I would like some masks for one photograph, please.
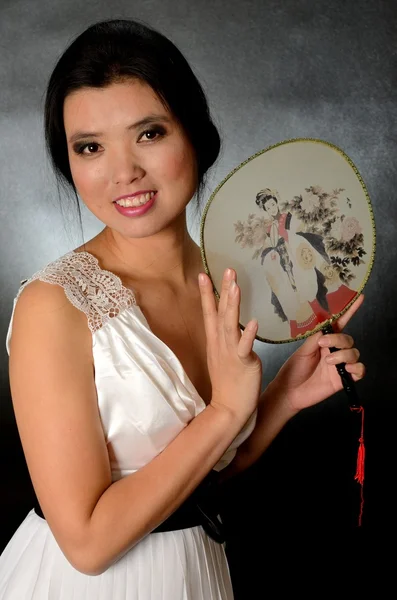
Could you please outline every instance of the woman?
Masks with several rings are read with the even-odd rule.
[[[325,285],[326,277],[322,271],[328,272],[330,261],[325,249],[322,236],[311,232],[297,231],[298,224],[295,217],[289,212],[280,212],[279,203],[279,196],[277,191],[266,188],[256,195],[255,201],[267,214],[269,221],[266,232],[269,240],[268,246],[261,252],[261,262],[265,269],[266,277],[271,290],[271,302],[277,315],[285,322],[289,321],[291,337],[295,339],[298,335],[302,335],[311,330],[318,324],[332,316],[328,302],[327,295],[328,289]],[[341,308],[347,305],[356,293],[350,290],[350,297],[340,297],[338,308],[332,314],[340,312]]]
[[[38,502],[11,539],[0,560],[0,599],[48,598],[170,600],[229,599],[233,596],[216,504],[216,472],[223,480],[249,466],[260,456],[287,421],[301,409],[323,400],[342,387],[333,364],[344,361],[356,380],[365,374],[352,340],[348,335],[313,336],[290,358],[261,396],[261,362],[252,349],[258,324],[252,320],[242,334],[238,325],[240,294],[234,270],[225,271],[219,305],[215,302],[211,284],[202,270],[199,248],[187,233],[185,212],[188,202],[202,186],[204,175],[217,158],[220,138],[210,118],[204,93],[181,53],[164,36],[132,21],[111,21],[91,26],[72,43],[57,63],[48,86],[45,111],[46,140],[56,173],[67,182],[105,227],[95,238],[44,268],[23,285],[17,297],[7,339],[13,402],[21,440]],[[361,304],[360,299],[338,323],[341,329]],[[328,345],[341,349],[329,357]]]

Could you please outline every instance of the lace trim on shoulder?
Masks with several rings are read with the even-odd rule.
[[[89,328],[93,333],[102,327],[105,323],[136,303],[133,292],[124,286],[118,276],[111,272],[101,269],[98,260],[92,255],[86,252],[76,252],[72,251],[50,263],[41,270],[35,273],[30,279],[23,281],[18,296],[27,284],[38,279],[46,283],[57,284],[63,288],[68,299],[74,306],[86,314]]]

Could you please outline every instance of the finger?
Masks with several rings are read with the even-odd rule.
[[[366,368],[364,364],[360,362],[356,363],[350,364],[346,364],[345,368],[347,372],[351,374],[354,381],[357,381],[361,379],[365,376],[366,372]]]
[[[349,348],[351,349],[346,349],[335,352],[326,356],[325,359],[328,364],[333,365],[342,364],[340,363],[352,364],[357,363],[360,356],[360,351],[356,348]]]
[[[308,337],[300,347],[296,350],[296,354],[301,357],[312,356],[313,354],[318,353],[319,347],[318,349],[319,341],[325,337],[322,332],[318,332]]]
[[[227,305],[223,321],[224,333],[224,338],[228,346],[235,347],[237,346],[241,337],[241,331],[239,325],[240,289],[233,279],[230,283],[227,302]]]
[[[217,337],[217,312],[216,303],[211,280],[205,273],[200,273],[198,278],[203,316],[206,337],[208,346],[211,346],[215,341]]]
[[[219,328],[223,328],[223,321],[226,311],[228,299],[228,295],[230,284],[232,280],[236,280],[236,273],[231,269],[226,269],[223,276],[221,287],[220,298],[218,306],[218,324]]]
[[[361,306],[364,301],[364,295],[360,294],[355,301],[349,308],[335,323],[335,327],[337,331],[343,330],[346,325]]]
[[[238,346],[237,353],[239,357],[243,363],[251,362],[253,353],[252,352],[254,342],[258,329],[258,323],[256,319],[252,319],[246,326],[241,336]]]
[[[341,349],[346,348],[352,348],[354,345],[354,339],[350,335],[341,333],[337,333],[335,334],[327,334],[318,339],[318,344],[322,347],[337,348]]]

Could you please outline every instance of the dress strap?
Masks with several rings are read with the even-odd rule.
[[[98,260],[88,252],[78,252],[72,251],[50,263],[27,280],[23,281],[17,296],[16,301],[26,285],[37,279],[47,283],[60,285],[64,290],[67,298],[74,306],[86,314],[90,331],[93,333],[99,329],[107,322],[118,315],[122,311],[136,303],[134,293],[123,285],[120,278],[112,272],[101,269]]]

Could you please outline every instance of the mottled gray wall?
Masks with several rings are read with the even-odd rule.
[[[52,67],[70,39],[94,21],[127,16],[144,20],[170,37],[187,57],[203,84],[224,140],[223,152],[209,180],[207,197],[225,175],[247,157],[270,144],[292,137],[318,137],[338,145],[353,159],[366,182],[373,204],[378,234],[376,263],[366,290],[366,303],[350,327],[369,369],[366,381],[359,388],[366,405],[367,444],[366,507],[362,531],[385,528],[392,516],[388,472],[392,469],[396,384],[396,321],[394,309],[397,295],[395,234],[397,213],[396,136],[396,2],[392,0],[321,1],[311,0],[176,0],[95,1],[0,0],[0,230],[0,310],[1,436],[4,445],[3,461],[5,509],[9,516],[3,519],[4,544],[30,506],[30,491],[15,428],[8,388],[7,360],[4,341],[14,295],[20,282],[46,263],[81,243],[81,233],[70,218],[63,219],[59,208],[58,193],[44,153],[42,130],[43,93]],[[243,493],[237,490],[232,508],[243,508],[255,521],[256,532],[264,533],[272,529],[304,526],[324,527],[328,524],[353,531],[358,492],[351,482],[354,454],[350,417],[343,394],[301,415],[287,427],[264,459],[248,477]],[[264,361],[264,382],[271,379],[293,346],[257,346]],[[231,542],[232,563],[241,565],[233,572],[237,588],[245,576],[243,556],[252,558],[246,546],[240,555]],[[84,237],[89,240],[101,226],[91,215],[84,214]],[[247,543],[245,519],[234,521],[240,544]],[[197,236],[197,225],[191,222],[192,232]]]

